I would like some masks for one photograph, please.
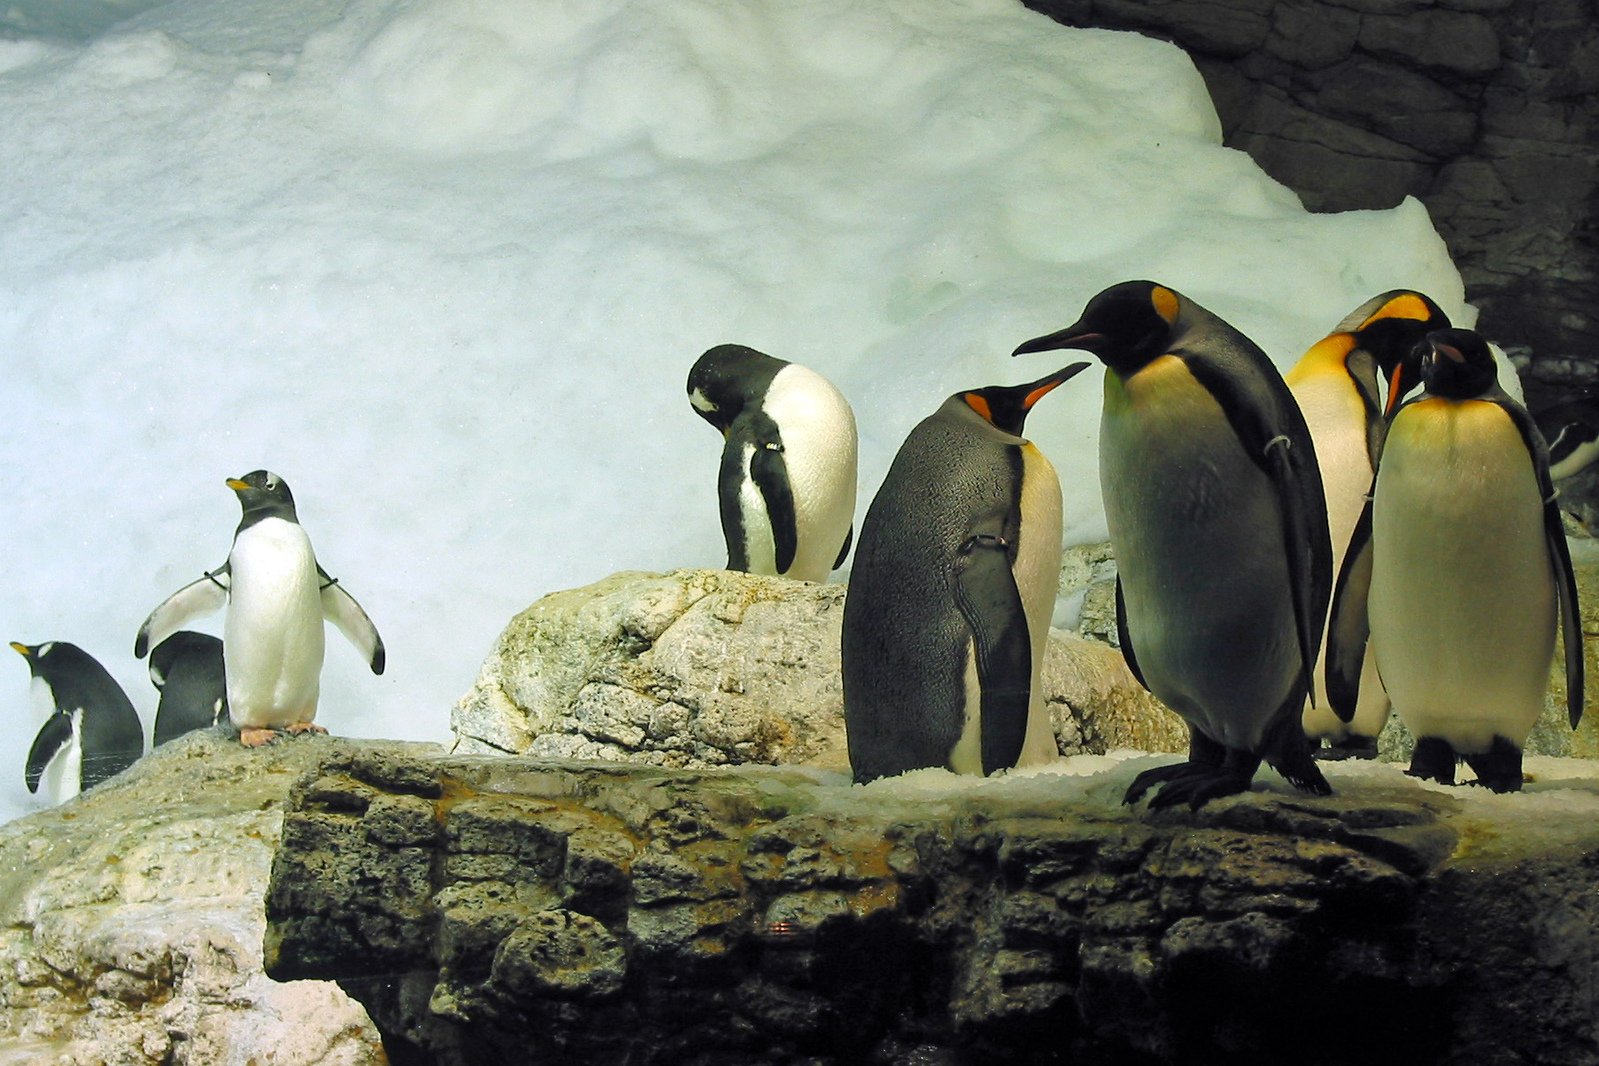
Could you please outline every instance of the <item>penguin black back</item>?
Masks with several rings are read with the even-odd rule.
[[[153,744],[159,746],[194,730],[214,727],[227,716],[226,688],[222,640],[210,635],[184,630],[167,638],[150,653],[149,669],[152,682],[161,694],[154,727]]]
[[[54,710],[37,737],[29,755],[25,777],[30,791],[36,791],[49,763],[70,744],[77,743],[81,754],[79,789],[88,789],[131,766],[143,753],[143,730],[138,715],[123,689],[98,661],[74,643],[55,641],[32,646],[13,641],[11,647],[26,658],[32,676],[41,680],[49,689]]]

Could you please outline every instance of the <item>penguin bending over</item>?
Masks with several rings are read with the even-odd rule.
[[[1450,326],[1449,320],[1435,302],[1420,292],[1402,289],[1380,293],[1347,315],[1329,335],[1310,348],[1284,377],[1300,408],[1313,441],[1323,485],[1335,575],[1374,479],[1386,427],[1386,417],[1419,377],[1419,364],[1407,358],[1428,333]],[[1390,703],[1368,655],[1353,719],[1346,724],[1323,702],[1321,706],[1305,705],[1303,727],[1315,746],[1326,740],[1329,746],[1316,753],[1322,758],[1375,757],[1378,735],[1389,717]],[[1387,385],[1387,408],[1379,400],[1379,380]]]
[[[731,343],[709,349],[693,364],[686,387],[693,410],[725,436],[718,491],[729,569],[820,582],[842,563],[849,552],[856,495],[857,433],[852,409],[841,393],[826,379],[808,368]]]
[[[191,619],[226,606],[223,653],[229,714],[246,746],[257,746],[274,740],[278,732],[326,732],[314,723],[324,651],[323,620],[331,620],[358,650],[376,675],[384,672],[385,650],[377,631],[360,605],[318,565],[309,538],[299,523],[289,486],[273,472],[258,470],[226,483],[237,493],[243,512],[228,558],[223,566],[176,592],[153,611],[136,636],[135,656],[140,658]]]
[[[129,767],[143,754],[144,735],[141,721],[124,691],[98,661],[74,644],[58,641],[31,646],[15,641],[10,646],[26,659],[35,685],[47,691],[52,709],[28,753],[24,780],[31,794],[38,792],[42,782],[51,801],[58,805]]]
[[[1564,640],[1569,721],[1575,729],[1583,708],[1584,668],[1575,581],[1551,478],[1545,444],[1528,413],[1499,387],[1493,354],[1478,333],[1449,328],[1430,335],[1422,373],[1426,391],[1399,409],[1390,426],[1372,498],[1363,512],[1340,575],[1328,632],[1327,694],[1335,708],[1352,704],[1358,692],[1360,663],[1368,640],[1397,713],[1417,739],[1410,774],[1453,785],[1457,759],[1463,757],[1483,785],[1499,793],[1522,788],[1522,747],[1543,706],[1558,621]]]
[[[1151,806],[1201,805],[1214,798],[1247,790],[1262,758],[1302,791],[1330,793],[1300,725],[1331,587],[1331,553],[1323,493],[1310,433],[1282,377],[1259,348],[1226,322],[1166,286],[1146,280],[1116,284],[1093,297],[1073,326],[1021,344],[1015,354],[1066,348],[1088,350],[1106,364],[1100,448],[1101,487],[1118,568],[1117,617],[1122,650],[1135,677],[1191,727],[1189,761],[1137,775],[1124,797],[1129,804],[1160,784]]]
[[[160,694],[152,745],[158,747],[191,731],[216,727],[227,713],[223,642],[214,636],[185,630],[166,638],[150,652],[149,675]]]
[[[1048,761],[1058,752],[1038,681],[1058,581],[1062,527],[1062,501],[1058,475],[1040,451],[1021,436],[1027,414],[1040,398],[1090,365],[1084,361],[1025,385],[988,387],[956,393],[913,429],[897,454],[864,519],[844,608],[841,651],[846,733],[851,766],[857,783],[933,766],[976,775]]]

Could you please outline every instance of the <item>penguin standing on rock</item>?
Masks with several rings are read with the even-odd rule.
[[[1353,705],[1368,638],[1395,710],[1416,738],[1410,774],[1453,785],[1457,760],[1463,757],[1485,787],[1501,792],[1522,788],[1522,747],[1542,709],[1558,623],[1564,639],[1569,720],[1575,729],[1583,708],[1584,667],[1575,582],[1550,474],[1545,444],[1528,413],[1499,387],[1494,357],[1481,336],[1469,330],[1449,329],[1430,334],[1422,370],[1425,392],[1399,409],[1390,426],[1372,499],[1362,514],[1338,581],[1327,646],[1327,693],[1335,708]]]
[[[215,727],[227,714],[223,642],[214,636],[185,630],[175,633],[157,645],[150,654],[149,675],[160,695],[154,729],[153,746],[160,746],[191,731]]]
[[[38,792],[42,783],[53,802],[58,805],[129,767],[143,754],[144,731],[137,714],[122,688],[97,660],[74,644],[58,641],[31,646],[15,641],[10,646],[26,659],[35,684],[46,690],[53,710],[35,738],[27,759],[24,780],[30,792]]]
[[[314,724],[324,650],[323,619],[331,620],[359,651],[375,674],[383,673],[386,651],[374,626],[360,605],[318,565],[308,537],[298,521],[294,501],[287,484],[273,472],[258,470],[227,483],[237,494],[244,512],[225,565],[176,592],[153,611],[136,636],[135,655],[140,658],[191,619],[226,606],[223,652],[229,712],[245,746],[257,746],[274,740],[279,733],[327,732]]]
[[[1368,300],[1344,318],[1333,332],[1310,348],[1285,376],[1312,437],[1323,484],[1335,575],[1339,568],[1374,477],[1386,427],[1386,417],[1419,376],[1419,363],[1407,358],[1429,333],[1451,325],[1437,304],[1420,292],[1404,289],[1388,291]],[[1329,746],[1316,754],[1322,758],[1375,757],[1378,735],[1389,717],[1390,704],[1368,656],[1353,719],[1346,724],[1326,704],[1305,707],[1302,725],[1314,744],[1326,739]],[[1386,411],[1379,397],[1379,380],[1389,386]]]
[[[1058,581],[1063,502],[1058,477],[1044,454],[1021,436],[1027,414],[1038,400],[1090,364],[1076,363],[1028,385],[983,388],[957,393],[914,428],[900,449],[864,519],[842,618],[842,680],[847,740],[853,776],[858,783],[931,766],[977,775],[1047,761],[1058,753],[1038,681]]]
[[[813,370],[730,343],[709,349],[696,361],[688,376],[687,391],[694,410],[725,436],[719,479],[720,516],[728,553],[728,569],[821,582],[844,561],[850,546],[856,493],[857,435],[853,412],[840,391]]]
[[[1129,804],[1160,784],[1151,806],[1202,803],[1247,789],[1262,759],[1302,790],[1322,795],[1332,791],[1313,759],[1299,719],[1308,693],[1332,578],[1325,506],[1311,435],[1281,376],[1260,349],[1230,325],[1179,293],[1148,280],[1114,284],[1089,301],[1078,323],[1021,345],[1015,354],[1067,348],[1090,351],[1106,364],[1100,448],[1101,487],[1118,568],[1117,613],[1121,646],[1132,672],[1152,693],[1188,721],[1191,737],[1189,761],[1139,773],[1125,795]]]

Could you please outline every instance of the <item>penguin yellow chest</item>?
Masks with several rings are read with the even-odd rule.
[[[1442,737],[1464,754],[1485,752],[1496,734],[1521,745],[1541,710],[1554,646],[1556,594],[1543,525],[1543,505],[1532,460],[1517,427],[1502,408],[1490,402],[1430,398],[1404,407],[1392,424],[1379,471],[1373,509],[1373,568],[1369,606],[1371,636],[1380,672],[1397,711],[1415,735]]]
[[[312,721],[315,715],[324,650],[324,636],[317,566],[308,536],[298,524],[269,517],[240,532],[230,555],[231,589],[224,629],[224,661],[231,718],[240,727],[265,727]]]

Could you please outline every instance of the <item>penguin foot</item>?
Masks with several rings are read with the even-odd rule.
[[[284,727],[284,731],[291,735],[298,736],[309,733],[314,734],[325,735],[329,732],[326,728],[309,721],[290,723]]]
[[[1342,741],[1334,742],[1313,750],[1312,757],[1320,761],[1340,761],[1350,759],[1370,760],[1376,758],[1378,753],[1376,737],[1352,736]]]
[[[1406,771],[1407,775],[1451,786],[1456,783],[1457,754],[1451,744],[1439,737],[1421,737],[1417,739],[1410,766]]]
[[[251,748],[264,746],[277,740],[280,735],[277,730],[268,728],[244,727],[240,729],[239,738],[242,745]]]
[[[1498,793],[1521,791],[1524,781],[1522,766],[1522,751],[1503,736],[1495,736],[1487,753],[1465,755],[1464,759],[1477,775],[1475,783]]]
[[[1152,810],[1175,806],[1185,802],[1195,811],[1210,800],[1247,791],[1253,778],[1253,766],[1246,774],[1241,767],[1185,762],[1144,771],[1135,778],[1124,796],[1124,804],[1135,804],[1152,786],[1161,785],[1160,790],[1149,802]]]

